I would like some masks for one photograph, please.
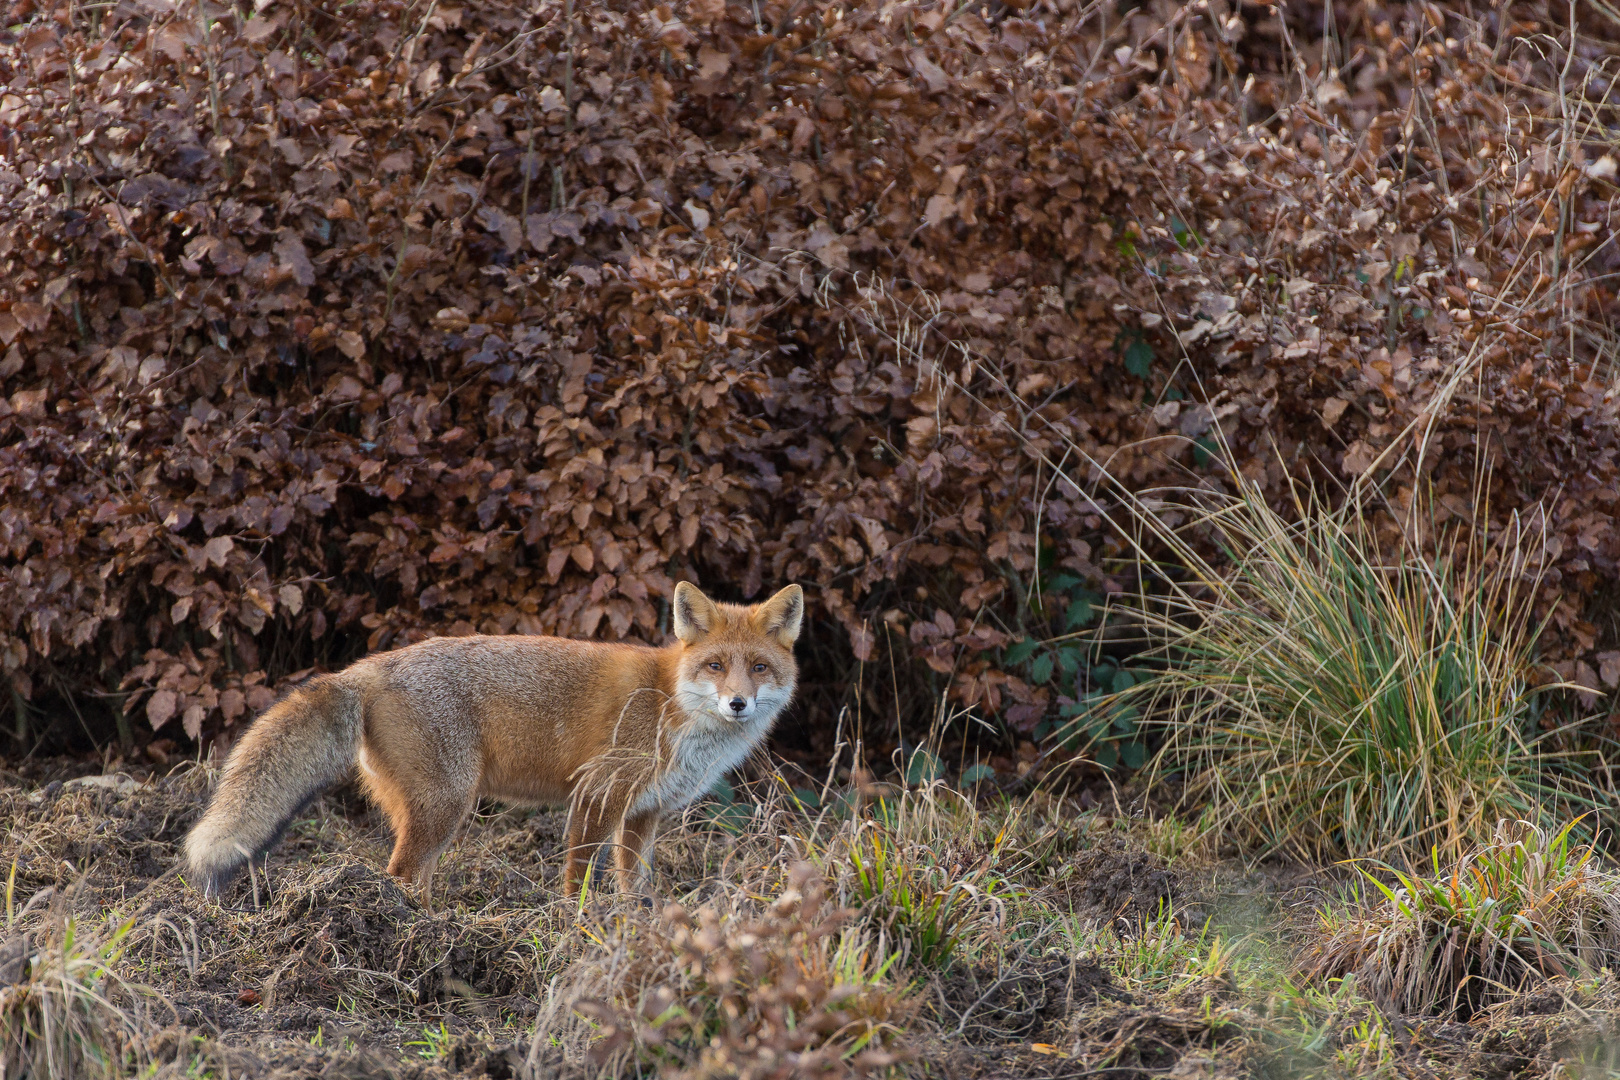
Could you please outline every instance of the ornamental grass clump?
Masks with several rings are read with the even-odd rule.
[[[1533,553],[1542,549],[1523,531],[1495,535],[1431,528],[1421,498],[1402,514],[1402,527],[1376,534],[1378,513],[1349,498],[1339,508],[1298,492],[1286,516],[1233,470],[1230,495],[1200,489],[1151,499],[1126,498],[1144,556],[1178,568],[1166,591],[1141,597],[1139,619],[1152,646],[1135,685],[1084,703],[1077,729],[1106,730],[1124,718],[1162,739],[1152,772],[1185,776],[1185,804],[1201,808],[1200,829],[1254,850],[1317,859],[1345,856],[1419,860],[1433,847],[1451,859],[1492,838],[1496,821],[1525,819],[1544,826],[1565,806],[1589,805],[1577,760],[1549,749],[1538,728],[1539,695],[1549,688],[1534,664],[1540,625],[1532,608],[1540,573]]]

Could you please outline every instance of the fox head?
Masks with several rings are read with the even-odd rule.
[[[683,646],[679,660],[677,691],[679,705],[689,714],[706,716],[738,723],[769,723],[788,703],[795,689],[797,670],[792,648],[801,628],[804,606],[801,586],[789,585],[761,604],[746,606],[715,603],[689,582],[681,582],[675,590],[672,613],[673,631]]]

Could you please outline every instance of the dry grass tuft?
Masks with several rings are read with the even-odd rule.
[[[143,1037],[154,1028],[148,1007],[153,992],[120,976],[116,970],[135,920],[110,916],[102,926],[73,916],[58,903],[34,932],[24,933],[18,928],[22,914],[13,905],[17,872],[14,864],[5,887],[7,933],[0,938],[0,1077],[35,1078],[108,1078],[126,1075],[139,1061]]]
[[[872,812],[829,829],[824,821],[805,837],[806,846],[846,904],[859,909],[864,923],[894,943],[903,966],[936,971],[947,966],[964,940],[979,946],[995,940],[1016,890],[1012,882],[1030,863],[1030,853],[1014,840],[1021,832],[1017,810],[998,827],[980,814],[966,798],[937,782],[872,807]]]
[[[1620,964],[1620,876],[1598,865],[1592,847],[1572,844],[1569,824],[1554,833],[1524,822],[1500,823],[1491,841],[1444,869],[1436,853],[1431,878],[1394,870],[1392,887],[1367,874],[1384,901],[1370,911],[1347,915],[1322,912],[1323,937],[1306,967],[1310,977],[1318,980],[1355,975],[1362,991],[1386,1007],[1407,1014],[1469,1015],[1550,981],[1585,976]]]
[[[572,1006],[580,1021],[537,1030],[536,1046],[589,1044],[588,1057],[606,1072],[618,1075],[635,1059],[653,1066],[662,1077],[710,1077],[867,1076],[901,1060],[895,1041],[914,1009],[901,987],[887,979],[897,956],[850,919],[851,912],[828,901],[825,882],[814,866],[801,862],[792,867],[777,897],[760,910],[723,898],[693,909],[670,903],[659,918],[623,918],[592,933],[603,946],[603,957],[580,973],[583,981]]]

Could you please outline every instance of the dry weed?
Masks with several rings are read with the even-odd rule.
[[[536,1030],[536,1051],[542,1055],[551,1044],[582,1050],[605,1071],[617,1073],[632,1059],[646,1060],[662,1074],[683,1078],[734,1077],[760,1080],[810,1075],[864,1076],[898,1062],[897,1037],[915,1008],[890,974],[897,957],[878,939],[849,924],[850,912],[827,901],[825,880],[812,865],[799,863],[790,868],[781,893],[758,910],[728,895],[693,910],[671,903],[659,919],[623,917],[588,931],[601,947],[601,954],[574,974],[574,1019]]]

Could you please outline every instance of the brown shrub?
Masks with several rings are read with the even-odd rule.
[[[1620,675],[1577,602],[1613,578],[1616,409],[1608,385],[1613,159],[1593,135],[1615,46],[1613,25],[1566,26],[1563,5],[1519,2],[1492,10],[1372,1],[1262,9],[1151,3],[1123,15],[1067,0],[1018,5],[759,3],[464,4],[361,0],[338,17],[298,0],[231,9],[200,0],[21,0],[0,37],[0,565],[0,657],[25,735],[26,698],[94,692],[158,730],[176,722],[192,738],[248,717],[289,673],[438,633],[533,631],[659,638],[678,577],[750,598],[777,580],[802,580],[863,660],[882,644],[921,660],[940,688],[1026,732],[1088,686],[1085,668],[998,659],[1013,637],[1047,638],[1086,597],[1054,572],[1106,593],[1115,544],[1088,493],[1053,484],[1049,461],[1068,438],[1133,485],[1192,467],[1218,424],[1252,478],[1280,496],[1286,471],[1387,480],[1398,503],[1416,478],[1464,514],[1476,455],[1494,463],[1492,510],[1545,515],[1569,675],[1593,688]]]

